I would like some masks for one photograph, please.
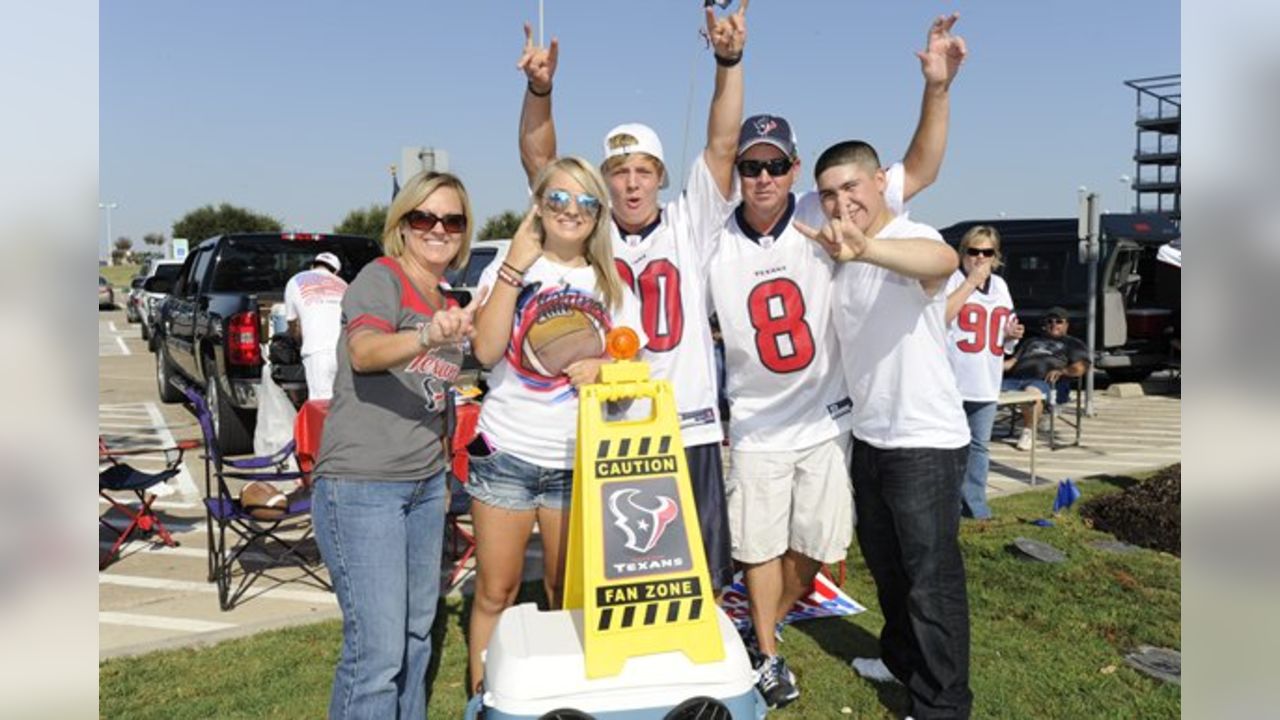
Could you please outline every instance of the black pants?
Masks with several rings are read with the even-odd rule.
[[[725,494],[721,448],[718,442],[687,447],[685,451],[701,532],[713,593],[731,584],[734,573]]]
[[[930,718],[969,718],[973,697],[969,685],[969,621],[964,568],[958,541],[960,489],[966,465],[967,449],[878,449],[854,438],[851,473],[855,492],[858,541],[875,583],[885,622],[880,639],[883,662],[907,686],[912,698],[912,715],[919,720]]]

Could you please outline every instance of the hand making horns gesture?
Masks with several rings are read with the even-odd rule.
[[[718,20],[711,5],[705,6],[706,28],[705,33],[717,56],[728,59],[740,57],[746,42],[746,32],[745,13],[750,0],[741,0],[738,10]]]
[[[517,68],[525,72],[531,88],[540,95],[550,92],[558,60],[558,39],[553,38],[548,48],[534,46],[531,24],[524,23],[525,43],[521,56],[517,64]]]
[[[793,223],[801,233],[810,239],[818,242],[833,259],[839,262],[849,262],[859,259],[867,251],[868,239],[852,218],[852,214],[848,207],[841,203],[839,216],[831,219],[819,231],[797,220]]]
[[[951,30],[960,16],[957,12],[950,15],[943,15],[936,18],[931,25],[927,37],[926,50],[915,52],[921,63],[921,70],[927,82],[949,86],[957,74],[967,55],[967,49],[963,38],[952,34]]]
[[[429,346],[436,347],[444,345],[457,344],[474,337],[476,333],[474,322],[476,311],[483,305],[489,291],[489,287],[483,287],[465,308],[453,307],[437,312],[432,316],[427,332],[427,341]]]

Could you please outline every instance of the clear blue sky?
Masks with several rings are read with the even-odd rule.
[[[388,165],[399,160],[401,146],[426,145],[448,150],[451,168],[468,183],[479,219],[528,203],[515,143],[524,78],[514,65],[522,45],[521,22],[537,18],[537,0],[339,2],[335,0],[225,0],[217,2],[138,0],[100,5],[100,198],[120,203],[113,215],[113,235],[170,234],[172,222],[194,207],[226,201],[277,216],[294,229],[328,231],[352,208],[389,200]],[[1146,0],[1058,2],[989,1],[980,3],[754,0],[748,14],[746,113],[777,112],[792,120],[806,163],[832,142],[855,137],[872,141],[886,160],[901,157],[916,123],[921,87],[916,51],[933,15],[958,10],[971,55],[953,89],[951,140],[940,181],[913,202],[913,217],[940,227],[965,218],[1072,215],[1078,185],[1101,191],[1108,210],[1127,211],[1134,197],[1117,176],[1132,173],[1134,98],[1124,79],[1180,72],[1179,4]],[[546,34],[562,41],[555,100],[561,152],[599,159],[602,134],[621,121],[646,121],[663,137],[669,164],[681,177],[703,141],[714,64],[700,37],[701,3],[694,0],[545,0]]]

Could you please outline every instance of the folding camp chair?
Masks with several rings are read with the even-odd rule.
[[[449,541],[454,564],[447,581],[446,588],[452,588],[466,569],[466,565],[475,554],[476,542],[474,535],[463,526],[462,518],[470,513],[470,497],[465,488],[469,473],[469,458],[467,446],[475,437],[480,407],[478,403],[456,403],[453,393],[449,393],[446,421],[446,437],[449,437],[450,460],[447,478],[449,489],[449,505],[446,516],[446,536]]]
[[[104,517],[98,518],[101,525],[117,535],[110,549],[100,560],[100,570],[106,567],[132,536],[156,534],[167,546],[174,547],[178,544],[152,508],[156,495],[147,495],[147,490],[174,477],[180,471],[185,450],[200,447],[200,441],[186,439],[169,448],[135,448],[111,450],[99,435],[99,449],[100,465],[107,465],[99,474],[99,495],[115,509],[129,518],[128,524],[123,531],[108,523]],[[162,453],[166,455],[166,467],[159,472],[149,473],[138,470],[126,463],[120,462],[122,456]],[[108,491],[135,493],[138,501],[137,509],[115,499]]]
[[[288,469],[295,450],[293,441],[272,455],[231,459],[223,456],[218,445],[209,408],[204,398],[193,387],[184,387],[183,391],[191,405],[206,440],[205,467],[205,500],[208,534],[208,581],[217,583],[220,607],[229,611],[257,579],[271,569],[280,565],[295,565],[326,590],[332,590],[332,586],[316,569],[317,562],[300,551],[302,544],[311,538],[312,530],[310,519],[311,501],[309,491],[291,496],[282,516],[272,519],[256,519],[228,487],[228,480],[277,483],[298,481],[302,473]],[[253,570],[244,562],[249,555],[267,555],[267,562]],[[227,543],[227,531],[234,533],[234,545]],[[243,570],[233,589],[237,566]],[[273,553],[272,545],[280,548]]]

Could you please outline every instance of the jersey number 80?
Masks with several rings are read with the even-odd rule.
[[[629,265],[621,259],[615,259],[615,265],[622,281],[637,294],[640,304],[643,330],[649,339],[646,349],[652,352],[667,352],[676,348],[681,342],[684,322],[679,269],[667,259],[658,259],[648,263],[637,278]]]

